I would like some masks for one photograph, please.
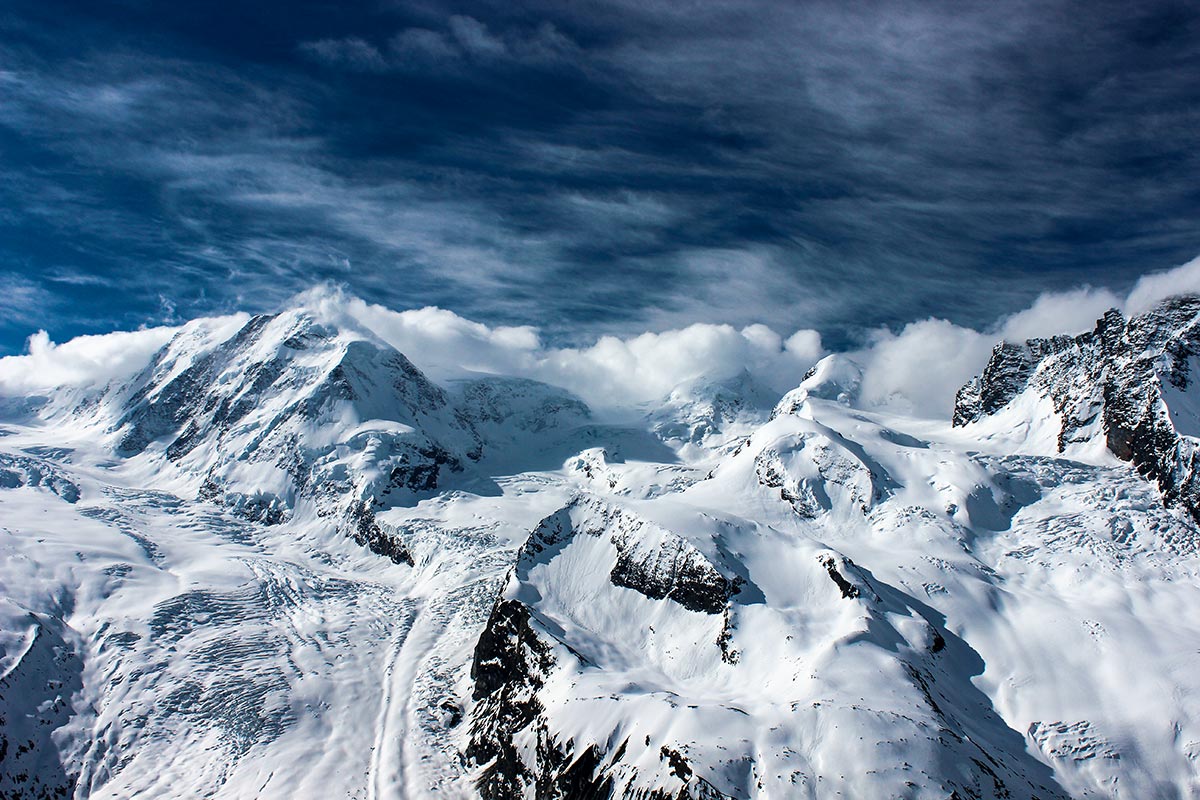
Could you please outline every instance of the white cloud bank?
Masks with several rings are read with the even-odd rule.
[[[811,330],[798,330],[786,338],[764,325],[751,325],[739,330],[729,325],[697,324],[679,329],[624,338],[604,336],[591,346],[576,348],[545,347],[533,327],[491,327],[465,319],[447,310],[432,307],[398,312],[323,287],[301,295],[299,302],[335,324],[361,324],[402,352],[437,380],[480,373],[529,377],[567,388],[598,408],[613,408],[660,399],[681,383],[699,379],[730,379],[745,370],[780,394],[797,384],[809,367],[824,354],[818,332]]]
[[[1065,292],[1042,293],[1029,308],[999,320],[993,328],[981,332],[934,318],[911,323],[897,334],[884,330],[876,332],[867,348],[853,355],[864,365],[863,404],[928,417],[949,418],[957,388],[982,370],[995,343],[1002,339],[1013,341],[1064,334],[1077,334],[1090,330],[1105,312],[1114,307],[1128,314],[1142,313],[1169,296],[1200,292],[1200,257],[1173,269],[1142,276],[1125,298],[1106,288],[1083,287]]]
[[[1124,309],[1129,313],[1138,313],[1146,310],[1165,297],[1188,293],[1200,293],[1200,256],[1174,269],[1146,275],[1138,280],[1125,302]]]
[[[439,380],[481,373],[529,377],[565,387],[598,408],[620,408],[661,398],[682,382],[732,378],[745,370],[779,394],[795,386],[809,367],[824,354],[818,332],[804,329],[785,336],[762,324],[740,328],[710,323],[623,338],[607,335],[588,347],[558,348],[545,346],[535,328],[524,326],[488,326],[435,307],[397,312],[324,287],[302,294],[296,301],[334,323],[366,327]],[[930,417],[949,417],[956,388],[981,370],[997,339],[1013,340],[1086,331],[1110,307],[1137,314],[1170,295],[1200,291],[1200,257],[1174,269],[1144,276],[1124,298],[1107,289],[1087,287],[1039,296],[1029,308],[1005,318],[984,332],[932,318],[911,323],[898,332],[875,331],[864,349],[850,354],[864,366],[862,404]],[[60,386],[98,385],[135,374],[178,329],[164,327],[76,338],[59,346],[43,331],[30,337],[28,355],[0,358],[0,395],[42,394]]]
[[[101,385],[109,381],[131,376],[149,363],[151,356],[171,338],[177,329],[169,327],[157,327],[135,331],[81,336],[60,344],[52,342],[45,330],[28,337],[27,354],[0,358],[0,395],[13,396],[43,394],[56,388]]]

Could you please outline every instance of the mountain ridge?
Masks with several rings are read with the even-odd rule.
[[[570,392],[523,378],[476,376],[439,385],[378,336],[304,310],[184,326],[133,380],[48,399],[36,414],[9,419],[0,442],[0,506],[4,511],[0,660],[0,704],[0,753],[1,792],[23,798],[45,789],[87,796],[622,798],[902,797],[1057,798],[1185,796],[1200,780],[1200,685],[1187,665],[1200,637],[1193,615],[1200,565],[1194,449],[1200,299],[1190,296],[1129,318],[1110,311],[1089,334],[998,345],[982,374],[958,391],[953,424],[907,418],[859,406],[860,367],[843,355],[826,356],[784,398],[770,398],[748,377],[684,384],[635,423],[603,421]],[[26,719],[45,719],[55,735],[27,737]]]

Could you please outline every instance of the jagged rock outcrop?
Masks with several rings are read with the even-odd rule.
[[[1196,383],[1197,356],[1200,352],[1200,296],[1185,296],[1168,299],[1150,311],[1128,318],[1115,309],[1107,312],[1092,331],[1073,337],[1062,336],[997,345],[983,373],[963,386],[956,395],[953,424],[960,427],[1002,412],[1023,394],[1030,393],[1050,400],[1058,419],[1057,446],[1061,453],[1076,445],[1100,439],[1115,456],[1134,465],[1139,473],[1159,486],[1165,504],[1181,506],[1200,522],[1200,443],[1196,412],[1200,404]]]
[[[543,717],[544,707],[538,695],[558,661],[554,648],[546,635],[534,629],[528,607],[515,600],[500,599],[494,606],[487,624],[476,645],[471,669],[476,705],[472,718],[471,739],[465,753],[468,759],[485,766],[477,780],[477,787],[484,800],[496,800],[525,797],[527,788],[538,786],[537,797],[563,797],[565,788],[585,788],[576,781],[564,780],[555,767],[565,758],[554,744]],[[534,742],[535,763],[528,764],[519,751],[520,739]],[[600,788],[595,778],[586,783],[586,788],[594,792]]]
[[[528,569],[551,548],[560,546],[577,534],[604,539],[614,552],[615,558],[607,576],[613,585],[634,590],[651,599],[668,599],[691,611],[713,614],[721,613],[730,599],[740,591],[741,583],[737,577],[729,577],[707,556],[684,538],[618,507],[586,496],[544,519],[533,532],[522,550],[517,569]]]
[[[641,600],[634,618],[615,592],[626,546],[636,570],[639,594],[656,598],[682,562],[701,576],[720,575],[723,567],[669,538],[657,537],[653,525],[625,509],[584,497],[541,521],[523,548],[475,648],[472,672],[474,700],[465,755],[478,768],[476,788],[485,800],[592,798],[715,800],[761,796],[762,785],[746,775],[749,747],[758,761],[749,773],[795,787],[814,786],[813,765],[789,747],[764,750],[751,745],[747,707],[762,715],[777,702],[780,719],[803,729],[851,729],[880,748],[915,742],[929,773],[897,762],[894,774],[877,779],[910,789],[913,796],[1063,798],[1046,768],[1024,754],[1023,743],[968,682],[978,659],[963,642],[939,624],[936,613],[837,552],[817,546],[791,578],[812,588],[805,596],[811,618],[836,627],[833,649],[813,648],[789,636],[773,642],[748,641],[738,629],[739,595],[757,591],[736,581],[706,580],[707,587],[736,593],[704,595],[706,605],[679,611],[676,603],[661,604],[652,615]],[[762,688],[762,700],[753,699],[755,677],[775,671],[825,688],[858,675],[890,675],[894,711],[856,702],[827,705],[822,687],[801,703],[785,699],[793,680]],[[684,699],[679,690],[699,679],[715,696]],[[750,612],[759,633],[775,629],[767,609]],[[739,640],[750,649],[747,657],[734,644]],[[667,600],[687,599],[669,590]]]
[[[366,547],[372,552],[387,557],[394,563],[413,566],[415,562],[412,553],[397,537],[388,533],[381,524],[367,502],[360,501],[352,506],[349,516],[350,534],[357,543]]]
[[[535,619],[527,606],[515,600],[501,599],[496,603],[475,649],[471,673],[475,703],[469,743],[463,755],[482,767],[475,784],[482,800],[576,800],[620,797],[632,800],[732,800],[693,770],[686,757],[673,747],[661,746],[657,754],[669,777],[669,788],[638,789],[629,786],[637,771],[624,762],[631,743],[628,738],[608,752],[594,743],[579,748],[571,738],[564,739],[553,732],[539,693],[564,662],[581,663],[581,657],[560,641],[555,640]]]
[[[82,689],[83,662],[62,619],[43,615],[27,614],[19,652],[0,654],[12,662],[0,676],[0,798],[7,800],[39,800],[71,796],[75,789],[79,768],[53,741],[53,731],[68,721],[74,712],[71,703],[73,695]]]
[[[685,755],[661,745],[660,760],[669,789],[631,789],[638,770],[624,761],[631,746],[643,752],[651,743],[624,741],[610,747],[595,742],[581,744],[557,730],[540,692],[557,675],[590,666],[588,658],[564,642],[540,616],[527,587],[538,584],[534,571],[551,567],[559,557],[575,564],[581,558],[608,572],[606,582],[578,590],[606,592],[628,588],[651,600],[666,600],[704,617],[719,615],[741,588],[741,579],[728,576],[692,543],[624,509],[584,496],[542,520],[521,549],[505,590],[497,601],[476,646],[471,670],[476,704],[471,716],[470,740],[464,755],[483,767],[476,784],[484,800],[515,800],[521,798],[635,797],[650,800],[721,800],[725,796],[690,768]],[[714,653],[722,642],[712,638]],[[577,552],[567,552],[577,544],[582,545]]]

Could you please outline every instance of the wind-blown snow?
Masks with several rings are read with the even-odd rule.
[[[1188,262],[1173,269],[1147,274],[1139,279],[1125,300],[1123,310],[1129,313],[1143,313],[1162,300],[1176,295],[1200,293],[1200,256]]]

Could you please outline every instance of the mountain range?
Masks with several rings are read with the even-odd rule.
[[[981,374],[959,389],[951,420],[906,417],[859,403],[863,372],[850,357],[829,354],[782,398],[745,373],[724,381],[694,380],[622,417],[599,412],[568,391],[526,378],[479,374],[438,383],[370,329],[301,304],[275,315],[196,320],[181,327],[132,379],[4,399],[0,441],[0,798],[627,798],[631,800],[1188,798],[1200,796],[1200,297],[1181,296],[1129,318],[1114,309],[1083,334],[997,344]]]

